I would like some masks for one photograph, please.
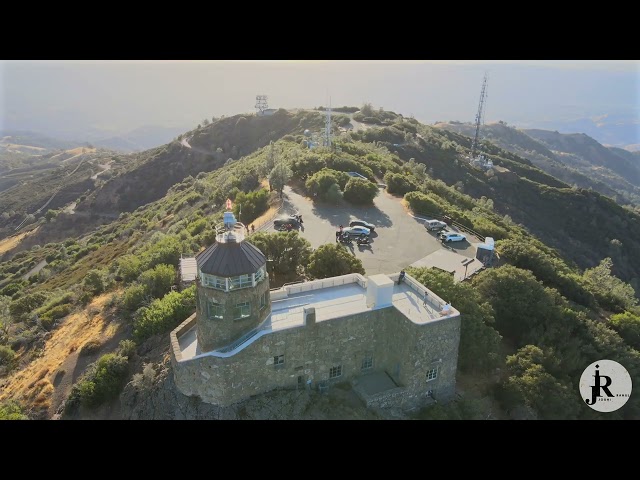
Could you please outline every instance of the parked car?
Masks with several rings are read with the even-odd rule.
[[[357,236],[363,235],[368,236],[370,235],[370,230],[367,228],[359,226],[344,228],[342,233],[345,233],[352,237]]]
[[[462,241],[466,240],[466,236],[460,233],[454,232],[442,232],[439,236],[440,240],[444,243],[446,243],[458,241]]]
[[[297,219],[293,216],[283,216],[276,218],[274,221],[274,228],[278,229],[277,228],[287,224],[291,224],[294,228],[298,228],[300,225]]]
[[[447,228],[448,226],[446,223],[438,220],[426,220],[425,223],[425,228],[430,231],[438,231]]]
[[[358,226],[367,228],[368,229],[372,232],[376,231],[375,230],[375,225],[372,224],[368,222],[360,220],[354,220],[349,223],[349,227],[354,227]]]

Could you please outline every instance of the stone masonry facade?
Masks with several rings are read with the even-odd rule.
[[[416,408],[433,400],[446,401],[454,397],[460,330],[460,316],[436,319],[423,324],[415,324],[393,306],[315,323],[315,311],[310,307],[305,325],[265,334],[233,355],[225,358],[209,355],[182,360],[177,338],[194,326],[203,306],[198,305],[198,316],[194,315],[172,332],[172,360],[175,382],[179,390],[186,395],[198,397],[204,402],[225,406],[274,389],[283,388],[330,386],[334,383],[349,381],[356,383],[358,377],[374,372],[384,372],[398,385],[385,397],[371,403],[387,406],[391,402],[404,409]],[[242,321],[242,333],[258,324],[258,318]],[[226,338],[221,344],[234,339]],[[239,330],[233,335],[241,336]]]
[[[197,291],[196,312],[198,320],[197,331],[198,341],[203,351],[215,350],[228,344],[242,336],[246,332],[256,327],[269,315],[271,308],[269,290],[269,282],[265,279],[252,288],[244,288],[229,292],[203,287],[197,279]],[[234,319],[234,306],[244,302],[250,303],[250,314],[247,318],[239,319]],[[210,300],[221,305],[224,313],[222,319],[210,318],[207,304]],[[261,299],[265,300],[261,305]]]

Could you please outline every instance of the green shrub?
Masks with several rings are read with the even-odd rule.
[[[0,405],[0,420],[28,420],[27,416],[23,414],[21,408],[15,402],[11,402],[6,404]]]
[[[34,293],[28,294],[16,300],[12,301],[9,307],[10,313],[14,318],[18,319],[22,315],[28,314],[33,310],[43,305],[47,298],[45,294],[38,292]]]
[[[237,195],[234,203],[233,210],[234,214],[238,220],[248,225],[268,209],[269,192],[265,189],[261,189],[257,191],[248,193],[240,192]]]
[[[10,283],[0,290],[0,296],[12,296],[19,291],[23,289],[27,282],[21,281],[20,282]]]
[[[188,232],[193,236],[197,235],[203,231],[207,226],[208,223],[207,223],[206,219],[200,219],[196,221],[191,223],[187,229]]]
[[[80,404],[90,407],[94,407],[99,405],[114,398],[120,393],[127,375],[128,369],[128,361],[126,357],[112,353],[103,355],[98,361],[90,365],[84,375],[74,386],[67,402],[67,408],[71,409]]]
[[[135,255],[130,254],[121,256],[118,260],[118,270],[119,274],[125,282],[129,282],[133,281],[138,278],[142,270],[142,263],[139,257]]]
[[[136,318],[134,324],[134,338],[138,341],[142,341],[153,335],[166,332],[176,327],[190,315],[195,311],[195,285],[181,292],[170,292],[161,299],[154,300],[149,307],[142,307],[136,314]]]
[[[0,366],[11,368],[13,367],[15,363],[16,355],[14,351],[10,348],[5,346],[0,345]]]
[[[172,265],[160,264],[154,267],[153,269],[143,272],[138,279],[139,283],[145,287],[145,293],[155,298],[159,298],[170,291],[173,284],[174,284],[176,275],[176,270]]]
[[[134,341],[128,339],[120,341],[117,349],[117,353],[121,355],[130,359],[135,352],[137,347]]]
[[[625,313],[613,315],[610,320],[612,326],[625,341],[629,345],[640,352],[640,316],[634,314],[630,312],[623,312]]]
[[[48,310],[39,316],[42,327],[47,330],[51,330],[56,320],[60,319],[71,313],[75,305],[69,304],[62,304],[54,307]]]
[[[107,272],[101,269],[91,269],[86,275],[83,282],[83,285],[86,290],[94,295],[99,294],[105,291],[106,282],[107,276]]]
[[[438,214],[442,211],[440,205],[434,197],[420,192],[415,191],[405,194],[404,198],[415,213],[423,215],[429,215]]]
[[[143,302],[145,302],[148,296],[145,286],[138,283],[134,283],[124,290],[121,300],[121,308],[126,312],[130,313],[135,311],[142,306]]]
[[[480,234],[485,237],[491,237],[497,240],[508,238],[509,234],[507,230],[497,225],[489,219],[482,217],[476,215],[472,220],[472,229]]]
[[[384,177],[384,182],[387,186],[387,191],[392,194],[404,195],[409,192],[418,190],[417,184],[407,177],[407,175],[396,173],[391,172],[387,172]]]
[[[343,189],[351,177],[347,173],[325,168],[312,175],[306,180],[305,185],[306,188],[309,193],[322,199],[326,199],[327,192],[328,192],[332,185],[336,184],[341,189]]]
[[[372,204],[374,199],[379,193],[379,188],[375,183],[359,178],[351,178],[347,183],[344,190],[344,199],[355,204]]]

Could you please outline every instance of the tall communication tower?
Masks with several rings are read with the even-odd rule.
[[[255,113],[259,116],[261,116],[265,113],[263,112],[268,109],[267,96],[268,95],[256,95],[256,103],[255,108],[257,109],[257,113]]]
[[[329,98],[329,105],[326,110],[325,136],[325,146],[329,147],[330,149],[331,145],[331,101]]]
[[[487,73],[485,73],[483,80],[478,110],[475,118],[476,126],[475,130],[475,134],[472,146],[471,159],[474,159],[478,145],[480,125],[484,123],[484,112],[483,110],[486,97],[487,85],[488,80]]]

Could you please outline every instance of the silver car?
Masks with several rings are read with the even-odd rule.
[[[466,236],[460,233],[454,232],[442,232],[444,233],[440,233],[439,237],[443,243],[462,241],[466,240]]]
[[[344,228],[342,233],[345,233],[353,237],[362,235],[369,236],[371,231],[367,228],[359,226]]]

